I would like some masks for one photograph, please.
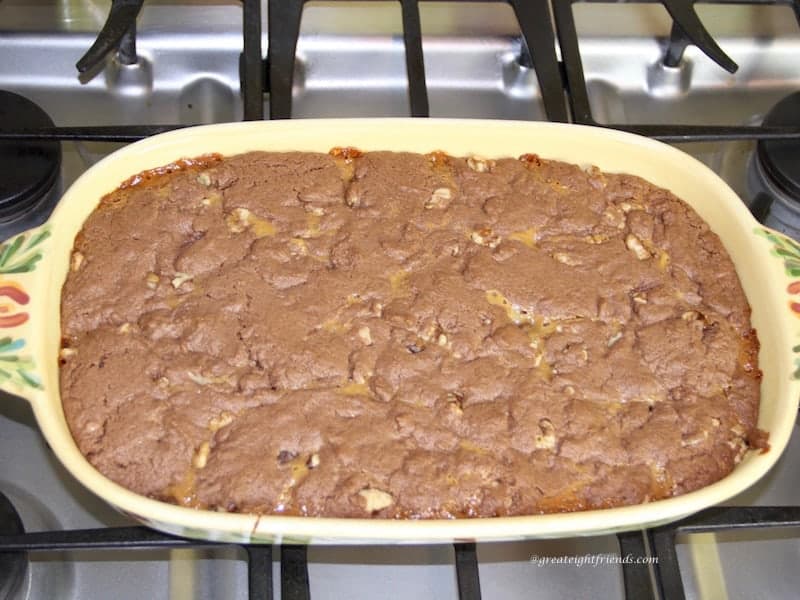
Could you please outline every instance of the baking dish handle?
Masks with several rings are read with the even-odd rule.
[[[35,321],[36,307],[43,304],[37,280],[37,270],[45,253],[51,233],[50,225],[46,224],[16,235],[0,244],[0,390],[30,400],[37,392],[42,390],[41,365],[37,365],[31,345],[35,337],[33,329]]]
[[[783,233],[764,226],[760,226],[755,229],[756,234],[768,240],[771,244],[770,254],[779,259],[782,263],[783,278],[782,287],[788,296],[788,308],[794,316],[800,318],[800,243]],[[794,355],[795,370],[792,376],[795,380],[800,380],[800,344],[796,344],[791,348]],[[794,334],[800,338],[800,326],[793,325]],[[800,321],[792,319],[793,323],[800,325]]]

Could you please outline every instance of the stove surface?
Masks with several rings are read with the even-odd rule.
[[[243,118],[238,72],[242,11],[240,2],[147,2],[138,20],[138,64],[124,65],[112,55],[100,69],[79,78],[74,64],[92,43],[107,14],[108,2],[4,1],[0,6],[0,87],[36,101],[58,125],[209,123]],[[665,67],[661,62],[671,20],[661,5],[576,4],[575,13],[589,98],[595,118],[602,123],[680,123],[757,124],[774,103],[800,88],[800,28],[788,6],[698,6],[699,13],[721,46],[741,67],[731,76],[691,46],[678,67]],[[311,2],[305,12],[298,46],[293,99],[295,117],[350,116],[407,116],[408,105],[399,2],[339,3]],[[431,116],[544,119],[536,73],[519,63],[522,45],[512,10],[498,5],[422,3],[421,12]],[[196,550],[35,553],[18,598],[214,598],[247,598],[246,558],[242,550],[225,548]],[[77,484],[56,461],[38,431],[27,403],[4,395],[0,399],[0,489],[16,506],[28,531],[126,525],[132,524]],[[695,534],[682,539],[678,547],[687,598],[795,598],[800,582],[796,565],[800,547],[799,531],[750,530],[720,534]],[[615,536],[478,545],[481,589],[485,598],[623,597],[622,569],[617,564],[560,564],[550,558],[619,555]],[[451,546],[310,547],[308,555],[311,598],[457,598],[453,550]],[[776,469],[750,490],[731,501],[730,505],[800,505],[800,434],[796,433]],[[714,168],[747,202],[746,171],[754,142],[689,143],[678,146]],[[61,178],[64,187],[118,144],[64,142]],[[275,581],[280,581],[278,555],[273,565]]]

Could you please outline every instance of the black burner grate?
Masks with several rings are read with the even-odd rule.
[[[747,529],[800,527],[800,507],[714,507],[676,523],[649,530],[618,534],[620,556],[651,557],[658,560],[652,565],[622,562],[625,598],[631,600],[661,599],[682,600],[685,596],[675,545],[676,535],[683,534]],[[0,556],[54,550],[121,550],[138,548],[163,549],[221,546],[226,544],[175,537],[143,527],[119,527],[115,528],[9,534],[0,535]],[[281,559],[281,597],[286,600],[310,600],[310,593],[306,546],[284,545],[280,547]],[[249,596],[251,600],[272,598],[274,593],[272,575],[273,547],[258,545],[240,545],[245,549],[248,559]],[[476,545],[472,543],[456,543],[454,547],[458,596],[460,600],[480,600],[481,594]]]
[[[570,120],[567,103],[575,123],[613,128],[672,142],[697,142],[748,139],[800,139],[800,127],[729,126],[655,124],[600,124],[592,116],[581,60],[572,7],[577,2],[600,2],[608,0],[552,0],[558,42],[563,60],[559,62],[555,51],[556,43],[548,0],[437,0],[450,3],[485,2],[501,2],[512,5],[523,37],[520,61],[533,67],[537,76],[546,115],[549,120],[564,122]],[[243,0],[243,49],[240,72],[245,121],[263,119],[263,93],[269,93],[270,119],[290,118],[292,113],[292,89],[295,54],[303,8],[307,0],[269,0],[268,58],[262,59],[260,0]],[[675,21],[664,59],[666,64],[677,64],[688,43],[694,43],[723,68],[733,72],[738,67],[719,47],[705,29],[694,11],[694,0],[637,0],[641,3],[662,3]],[[0,131],[0,139],[77,140],[119,142],[130,142],[187,125],[163,124],[164,125],[84,126],[5,130]],[[410,115],[424,118],[429,112],[418,4],[427,0],[397,0],[401,3],[403,32],[408,80]],[[719,4],[791,5],[800,22],[800,0],[707,0]],[[135,42],[129,39],[136,27],[130,23],[126,36],[116,43],[135,52]],[[106,39],[101,47],[114,48]]]
[[[2,552],[2,542],[0,542],[0,599],[13,598],[19,591],[28,568],[28,558],[26,552]],[[24,532],[24,528],[20,517],[13,505],[4,495],[0,492],[0,537],[10,535],[16,535]]]
[[[655,566],[655,579],[660,597],[672,600],[681,600],[685,597],[683,583],[680,572],[675,545],[676,535],[681,534],[716,532],[749,529],[786,528],[800,526],[800,507],[775,507],[759,506],[757,507],[715,507],[671,525],[656,528],[645,532],[653,556],[658,556],[658,562]]]
[[[144,527],[114,527],[110,528],[8,534],[0,534],[0,558],[22,556],[28,552],[91,550],[172,549],[233,545],[176,537]],[[306,546],[284,545],[280,547],[281,573],[281,598],[285,600],[309,600],[310,596]],[[243,545],[248,561],[248,587],[250,600],[271,599],[274,595],[272,568],[273,547],[268,545]],[[460,600],[477,600],[481,597],[475,544],[454,544],[456,572]],[[0,507],[5,501],[5,496],[0,493]]]
[[[578,43],[578,37],[573,12],[573,5],[580,2],[608,2],[608,0],[552,0],[568,95],[574,123],[608,127],[671,142],[692,142],[755,139],[800,139],[800,127],[733,126],[629,124],[600,124],[593,118]],[[672,32],[664,59],[666,64],[676,66],[687,44],[693,43],[718,64],[730,72],[734,72],[739,68],[719,47],[704,27],[694,11],[695,0],[636,0],[630,3],[662,3],[673,19]],[[796,0],[702,0],[710,4],[765,5],[787,5],[793,8],[800,25],[800,2]]]
[[[555,40],[551,26],[551,18],[548,0],[479,0],[485,2],[510,4],[514,11],[531,60],[539,81],[545,111],[549,120],[563,122],[568,121],[561,77],[555,52]],[[291,117],[292,84],[295,55],[303,7],[307,0],[269,0],[269,70],[270,118],[282,119]],[[406,61],[411,117],[429,117],[428,98],[424,66],[419,6],[420,0],[400,0],[402,11],[403,40],[405,45]],[[472,0],[436,0],[442,2],[468,2]]]

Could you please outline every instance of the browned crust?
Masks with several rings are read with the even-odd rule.
[[[198,170],[203,168],[207,168],[222,160],[223,156],[218,153],[210,153],[201,156],[190,158],[182,158],[166,165],[143,171],[131,176],[120,184],[117,189],[119,191],[128,189],[135,186],[145,185],[149,183],[156,185],[163,176],[182,171],[191,170]]]
[[[188,506],[230,511],[347,517],[452,518],[565,512],[641,503],[691,491],[724,477],[750,447],[768,451],[767,433],[756,429],[759,385],[758,340],[734,267],[718,239],[690,208],[672,195],[631,175],[612,175],[526,154],[518,160],[364,152],[343,146],[324,153],[252,153],[224,159],[218,154],[186,159],[132,177],[106,197],[76,238],[73,265],[62,296],[61,392],[67,420],[81,450],[102,473],[139,493]]]

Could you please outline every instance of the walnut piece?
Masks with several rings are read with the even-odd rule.
[[[463,415],[463,398],[460,394],[454,393],[449,393],[447,396],[447,403],[451,411],[455,414],[459,416]]]
[[[176,272],[174,277],[171,282],[173,287],[177,290],[184,283],[193,279],[192,275],[182,272]]]
[[[607,343],[607,347],[609,348],[613,347],[616,343],[622,339],[623,335],[624,334],[620,331],[612,335],[609,339]]]
[[[645,260],[651,257],[650,253],[644,246],[637,236],[632,234],[628,234],[625,240],[626,247],[634,253],[639,260]]]
[[[364,502],[364,507],[366,511],[372,513],[386,508],[390,506],[394,503],[394,497],[390,494],[382,490],[375,488],[365,488],[357,492]]]
[[[553,254],[553,258],[559,262],[566,265],[571,266],[581,265],[581,262],[572,256],[566,253],[561,252],[557,252]]]
[[[239,207],[241,208],[235,208],[226,218],[226,224],[229,230],[233,233],[241,233],[248,227],[251,212],[248,209]]]
[[[500,236],[494,234],[490,228],[482,228],[482,229],[471,232],[470,239],[475,243],[493,249],[497,247],[500,244],[501,240]]]
[[[556,445],[555,429],[553,423],[547,418],[540,419],[538,425],[541,432],[535,436],[535,447],[538,449],[548,449],[550,450],[555,449]]]
[[[373,341],[369,327],[363,325],[358,331],[358,336],[365,345],[370,346],[373,344]]]
[[[72,348],[62,348],[59,353],[59,358],[63,360],[65,360],[77,354],[77,350],[76,350]]]
[[[233,421],[233,416],[229,413],[224,411],[219,415],[212,418],[209,421],[208,427],[210,431],[215,432],[228,425]]]
[[[467,164],[470,169],[476,172],[481,173],[490,172],[495,165],[495,161],[491,160],[478,156],[472,156],[467,159]]]
[[[361,197],[356,186],[351,185],[347,189],[345,196],[345,202],[348,207],[353,208],[360,206],[361,202]]]
[[[84,261],[84,256],[80,251],[76,251],[72,254],[70,267],[73,272],[78,271],[82,265]]]
[[[208,442],[203,442],[199,448],[197,452],[193,458],[192,465],[197,469],[202,469],[206,466],[208,457],[210,452],[210,447]]]
[[[424,207],[426,209],[441,208],[446,208],[452,198],[452,191],[448,188],[439,188],[434,191],[429,199],[425,202]]]

